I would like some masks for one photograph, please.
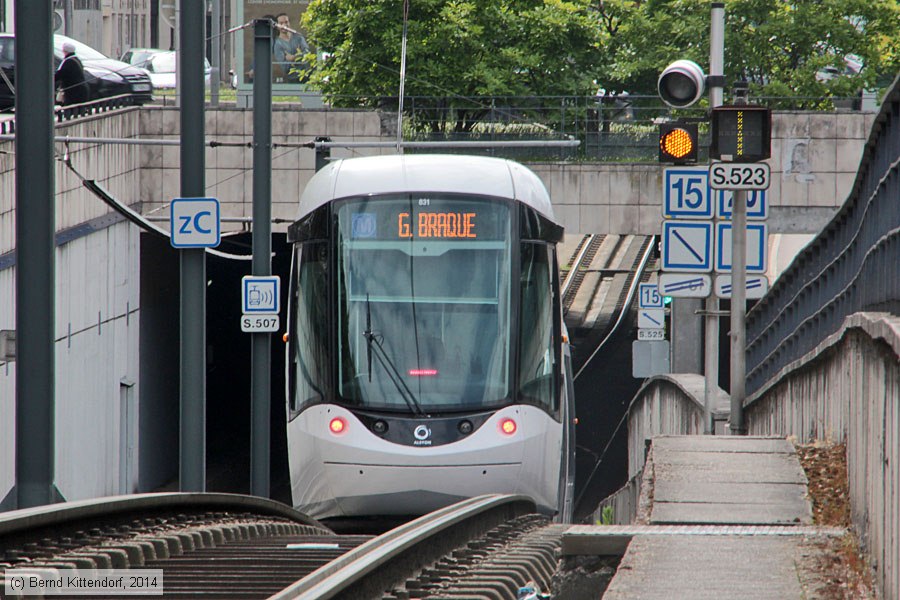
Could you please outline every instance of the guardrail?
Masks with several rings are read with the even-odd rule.
[[[838,330],[847,316],[860,311],[900,311],[900,202],[900,105],[900,77],[886,96],[864,150],[860,168],[847,201],[823,231],[801,252],[764,297],[747,315],[747,394],[751,395],[788,365],[805,355],[824,339]]]
[[[121,108],[140,105],[138,101],[131,95],[122,95],[94,100],[86,103],[54,108],[54,120],[59,123],[74,119],[98,114]],[[0,135],[14,134],[16,130],[16,123],[14,118],[0,122]]]

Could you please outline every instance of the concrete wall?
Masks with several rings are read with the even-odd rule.
[[[271,181],[273,218],[291,220],[297,219],[297,204],[301,192],[315,171],[315,153],[312,149],[296,147],[319,136],[328,136],[334,141],[356,142],[381,140],[381,120],[376,113],[355,111],[299,110],[298,106],[278,105],[272,113],[273,148]],[[219,198],[224,216],[249,218],[252,214],[252,178],[253,152],[249,144],[253,140],[252,111],[234,108],[222,108],[207,111],[205,127],[207,140],[236,145],[206,149],[206,187],[208,196]],[[168,215],[168,202],[180,196],[180,149],[176,146],[142,146],[141,151],[141,176],[140,191],[145,215]],[[180,112],[174,107],[147,107],[141,110],[141,131],[146,138],[177,140],[180,129]],[[331,156],[344,157],[378,153],[371,149],[346,150],[336,148]],[[237,223],[223,224],[223,231],[235,231],[247,228]],[[273,229],[285,231],[287,224],[276,224]],[[169,223],[161,223],[166,229]]]
[[[57,230],[55,328],[56,350],[56,484],[65,498],[74,500],[112,494],[134,488],[136,467],[127,468],[124,431],[135,426],[134,409],[139,390],[138,378],[139,270],[137,229],[110,214],[109,210],[82,186],[80,177],[61,162],[55,164]],[[114,194],[132,203],[137,201],[139,156],[118,145],[56,144],[60,157],[67,151],[72,164],[84,177],[98,180]],[[14,153],[0,155],[0,329],[15,329],[15,201]],[[14,481],[15,363],[0,365],[0,498],[5,496]],[[58,135],[109,137],[134,136],[138,134],[138,111],[131,111],[115,119],[94,118],[58,127]],[[3,142],[1,150],[12,151],[13,142]],[[131,460],[136,462],[138,456],[132,451]]]
[[[844,202],[855,177],[864,144],[875,113],[842,112],[838,113],[776,113],[773,118],[773,158],[768,161],[773,171],[769,200],[772,210],[768,221],[770,233],[817,233]],[[658,234],[661,230],[662,168],[657,164],[577,163],[545,163],[528,165],[541,177],[551,194],[555,212],[570,233]],[[315,155],[312,149],[284,146],[312,141],[316,136],[329,136],[335,141],[392,141],[395,135],[375,112],[317,109],[301,110],[298,105],[276,105],[272,122],[274,149],[272,179],[273,217],[289,219],[295,218],[293,204],[314,172]],[[207,111],[206,130],[208,140],[244,145],[206,149],[208,195],[220,198],[227,216],[250,216],[252,207],[252,149],[246,145],[252,140],[252,111],[228,107]],[[166,204],[179,195],[179,148],[175,147],[142,147],[141,197],[145,202],[145,211],[165,214]],[[177,139],[180,126],[178,109],[171,107],[146,107],[141,112],[141,130],[145,138]],[[332,150],[333,157],[369,155],[385,151],[358,148]]]
[[[879,313],[858,313],[847,318],[841,330],[824,341],[813,351],[787,367],[745,403],[745,419],[751,435],[793,436],[801,443],[822,440],[846,443],[853,526],[858,532],[874,572],[882,598],[900,598],[900,514],[896,511],[900,500],[900,317]],[[629,478],[634,482],[644,464],[645,440],[660,434],[702,434],[702,377],[695,375],[671,375],[649,378],[629,406]],[[611,499],[608,504],[630,510],[635,503],[633,489],[627,488],[621,491],[623,498]],[[728,395],[718,390],[722,417],[727,413]]]
[[[657,376],[647,379],[628,407],[628,479],[640,473],[644,465],[646,442],[656,435],[686,435],[703,434],[705,430],[704,377],[696,374],[671,374]],[[728,408],[728,394],[716,386],[713,395],[713,418],[720,421]]]
[[[771,211],[768,221],[770,233],[817,233],[830,219],[849,194],[875,114],[854,112],[816,113],[780,112],[773,115],[772,158],[767,161],[772,171],[772,185],[768,192]],[[662,219],[662,168],[657,164],[550,164],[530,165],[546,184],[554,203],[554,210],[569,233],[660,234]]]
[[[820,439],[846,442],[853,525],[859,534],[872,566],[883,598],[900,598],[900,414],[900,317],[879,313],[857,313],[847,318],[841,330],[824,341],[813,351],[785,369],[746,403],[746,419],[751,435],[793,435],[802,443]]]

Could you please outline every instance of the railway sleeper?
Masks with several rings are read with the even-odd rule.
[[[485,584],[474,584],[471,586],[460,585],[440,591],[441,593],[428,597],[428,600],[516,600],[516,594],[510,595],[505,587],[499,588]]]
[[[506,590],[514,599],[518,589],[529,580],[521,579],[508,573],[500,572],[484,572],[477,575],[479,576],[471,576],[450,582],[440,590],[442,594],[446,594],[447,590],[451,590],[455,588],[470,589],[480,589],[489,588],[501,590]]]
[[[476,572],[487,572],[491,571],[500,572],[513,573],[525,581],[532,577],[532,570],[519,564],[513,564],[507,563],[502,557],[497,558],[480,566]]]
[[[526,571],[532,579],[542,579],[549,580],[554,571],[546,569],[537,556],[526,556],[506,555],[494,561],[497,566],[514,565]]]

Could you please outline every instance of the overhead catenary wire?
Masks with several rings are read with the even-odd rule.
[[[82,181],[82,185],[98,197],[111,208],[121,215],[127,220],[149,232],[170,240],[169,233],[148,220],[142,215],[116,199],[95,180],[85,178],[72,164],[70,157],[67,152],[62,157],[56,157]],[[210,248],[205,248],[206,252],[214,256],[231,260],[251,260],[253,255],[237,255]]]

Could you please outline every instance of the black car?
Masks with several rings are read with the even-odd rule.
[[[153,87],[148,74],[145,70],[110,58],[87,45],[62,35],[54,35],[54,66],[58,67],[63,58],[62,45],[67,42],[72,43],[76,49],[76,54],[83,64],[90,100],[122,95],[130,95],[136,103],[140,104],[152,100]],[[10,110],[15,103],[15,35],[8,33],[0,33],[0,106],[0,110]]]

